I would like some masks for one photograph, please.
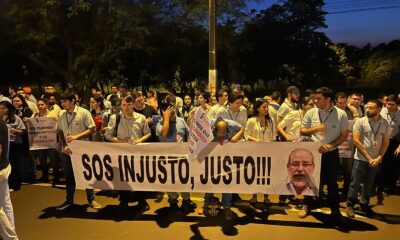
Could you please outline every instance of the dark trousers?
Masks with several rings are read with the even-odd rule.
[[[386,189],[391,190],[392,190],[396,187],[396,183],[398,178],[398,173],[400,165],[400,156],[395,156],[394,153],[398,146],[399,146],[399,142],[394,139],[390,139],[389,146],[383,158],[382,165],[382,174],[380,175],[381,179],[380,186],[380,190]]]
[[[337,184],[340,165],[339,153],[338,149],[336,149],[327,153],[323,153],[321,159],[321,173],[319,190],[320,192],[320,196],[323,190],[323,186],[326,184],[328,187],[328,199],[329,207],[333,210],[339,210],[339,201],[338,184]],[[310,206],[312,203],[313,198],[306,195],[305,199],[305,203]]]
[[[74,195],[76,187],[76,183],[75,181],[73,169],[70,156],[65,154],[61,154],[65,177],[66,179],[66,201],[72,203],[74,202]],[[86,193],[88,202],[92,202],[95,198],[94,190],[92,189],[86,189]]]
[[[8,180],[9,184],[9,188],[15,190],[20,190],[22,183],[22,155],[21,157],[22,149],[22,144],[18,143],[10,142],[9,155],[9,161],[11,165],[12,169],[11,168],[11,173]]]
[[[347,195],[349,188],[351,180],[352,170],[353,168],[354,158],[342,158],[342,164],[343,182],[343,193]]]

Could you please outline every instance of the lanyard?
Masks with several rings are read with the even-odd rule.
[[[69,134],[71,134],[70,131],[70,127],[75,118],[77,114],[78,113],[73,112],[73,116],[70,121],[69,119],[68,121],[68,114],[70,113],[66,112],[66,119],[68,131]]]
[[[333,107],[332,107],[329,112],[328,116],[326,117],[324,121],[322,121],[322,118],[320,112],[318,112],[320,123],[326,124],[325,123],[329,118],[333,110]]]
[[[263,135],[263,142],[265,139],[265,133],[267,129],[267,125],[265,125],[264,129],[262,128],[260,119],[261,118],[257,117],[258,121],[257,120],[258,126],[261,130]],[[271,129],[271,141],[273,141],[273,122],[268,119],[269,120],[265,120],[269,123],[270,123]]]
[[[389,126],[390,125],[392,125],[392,124],[396,118],[397,117],[397,113],[396,115],[397,111],[396,110],[396,113],[395,113],[393,118],[389,113],[388,111],[387,114],[387,119],[389,122]],[[389,121],[389,117],[390,117],[390,121]]]
[[[381,126],[381,122],[383,121],[380,121],[378,127],[376,131],[375,132],[371,124],[371,121],[370,120],[368,121],[371,129],[374,136],[374,140],[376,140],[376,137]]]
[[[240,111],[237,113],[235,119],[233,119],[233,118],[229,109],[228,108],[228,112],[230,116],[231,120],[232,120],[236,122],[237,119],[240,112]]]

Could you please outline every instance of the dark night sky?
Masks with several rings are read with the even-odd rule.
[[[323,30],[332,41],[336,43],[343,42],[359,46],[362,46],[368,43],[375,45],[384,42],[388,42],[395,39],[400,39],[400,0],[325,0],[326,4],[323,9],[328,12],[345,12],[326,15],[326,24],[329,27]],[[250,1],[249,8],[253,8],[258,10],[263,9],[277,2],[277,0],[261,0],[258,4]]]

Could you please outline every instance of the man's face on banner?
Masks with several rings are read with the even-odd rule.
[[[308,183],[310,180],[313,174],[315,166],[314,162],[314,158],[311,152],[305,149],[296,149],[291,153],[289,157],[289,161],[287,165],[288,173],[291,182],[295,188],[306,188]]]

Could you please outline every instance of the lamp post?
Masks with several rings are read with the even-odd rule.
[[[208,88],[211,95],[216,94],[217,76],[217,70],[216,53],[217,55],[216,48],[216,36],[217,14],[217,10],[216,1],[218,0],[208,0],[209,4],[209,75]]]

